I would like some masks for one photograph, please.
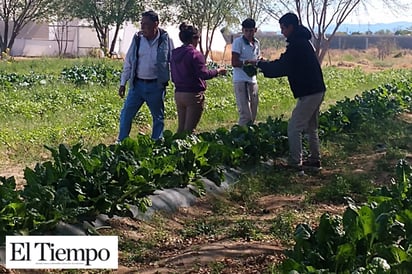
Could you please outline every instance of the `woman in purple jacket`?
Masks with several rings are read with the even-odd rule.
[[[171,77],[175,87],[175,100],[177,108],[178,118],[178,126],[177,133],[183,132],[194,133],[196,127],[200,120],[204,107],[205,99],[204,94],[207,86],[206,80],[222,75],[226,75],[226,69],[222,68],[208,70],[205,63],[205,58],[201,52],[196,49],[200,36],[199,32],[195,27],[182,23],[179,27],[179,37],[183,44],[182,46],[177,48],[172,51],[171,62]]]

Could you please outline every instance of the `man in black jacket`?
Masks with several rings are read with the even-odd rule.
[[[289,155],[288,164],[299,171],[299,174],[304,174],[303,169],[307,168],[317,171],[321,169],[320,158],[320,149],[318,133],[318,121],[320,106],[323,100],[326,89],[320,64],[314,51],[313,46],[310,41],[311,37],[310,31],[299,23],[298,17],[292,13],[287,13],[280,18],[279,22],[282,34],[286,37],[288,44],[284,53],[277,60],[271,61],[256,60],[258,61],[248,61],[254,63],[263,73],[265,77],[271,78],[287,76],[289,84],[295,98],[297,98],[297,103],[293,111],[288,125]],[[302,155],[302,135],[304,131],[308,136],[310,154],[307,160],[303,162]]]

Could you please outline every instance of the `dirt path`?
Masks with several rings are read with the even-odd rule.
[[[187,241],[182,239],[179,234],[188,222],[195,222],[206,216],[221,217],[230,222],[235,223],[245,216],[253,222],[270,221],[283,212],[291,210],[298,210],[303,207],[305,200],[303,195],[266,195],[258,199],[256,207],[265,211],[257,210],[253,213],[247,213],[238,208],[239,212],[234,212],[225,216],[216,216],[212,208],[215,201],[207,198],[202,198],[193,206],[186,208],[180,208],[176,213],[163,215],[162,221],[142,222],[127,218],[116,219],[110,222],[111,228],[108,232],[118,235],[128,242],[141,242],[148,235],[152,235],[152,238],[156,238],[160,235],[167,234],[167,238],[158,245],[153,246],[141,259],[136,259],[128,263],[124,262],[125,254],[123,254],[123,265],[119,267],[116,273],[137,273],[144,274],[167,273],[210,273],[211,269],[218,269],[223,264],[225,270],[217,273],[261,273],[272,265],[277,263],[286,257],[283,253],[286,247],[278,240],[271,239],[249,240],[216,235],[193,238]],[[342,213],[345,206],[327,205],[319,205],[314,211],[308,214],[308,220],[315,220],[317,215],[327,212],[334,214]],[[135,252],[139,249],[137,245]]]
[[[24,172],[25,166],[16,164],[17,165],[6,164],[8,163],[4,164],[0,164],[0,176],[8,178],[14,176],[17,185],[21,185],[24,184]]]

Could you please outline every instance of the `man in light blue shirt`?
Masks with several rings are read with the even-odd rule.
[[[141,31],[134,36],[130,47],[126,55],[123,67],[118,93],[121,98],[125,97],[126,83],[129,82],[129,88],[127,97],[120,115],[120,121],[118,142],[123,141],[130,133],[133,120],[137,113],[145,102],[148,106],[152,116],[153,124],[151,137],[156,140],[162,137],[164,128],[164,100],[166,87],[170,78],[170,72],[169,65],[171,52],[173,49],[173,43],[166,31],[158,27],[159,23],[158,15],[153,11],[147,11],[142,14],[141,25]]]
[[[242,31],[243,35],[235,39],[232,44],[232,55],[233,77],[234,89],[239,116],[238,124],[242,126],[254,123],[256,118],[258,106],[258,86],[256,76],[256,69],[252,65],[244,63],[248,60],[258,60],[260,53],[260,42],[254,37],[257,30],[255,21],[251,17],[242,22]]]

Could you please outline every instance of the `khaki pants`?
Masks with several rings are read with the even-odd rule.
[[[236,98],[236,102],[238,110],[239,115],[239,119],[238,124],[242,126],[245,125],[254,123],[256,119],[259,99],[258,98],[258,87],[257,83],[241,82],[234,82],[234,90]]]
[[[178,119],[178,127],[177,132],[180,133],[184,131],[189,131],[187,132],[193,133],[195,130],[199,122],[204,109],[204,105],[205,101],[204,92],[175,92],[175,100],[177,109]]]
[[[290,119],[288,125],[289,158],[289,165],[302,165],[302,134],[303,132],[307,133],[310,154],[309,159],[315,161],[320,160],[320,147],[318,133],[318,122],[320,106],[324,98],[324,92],[322,92],[302,97],[297,99],[297,103],[293,111]]]

